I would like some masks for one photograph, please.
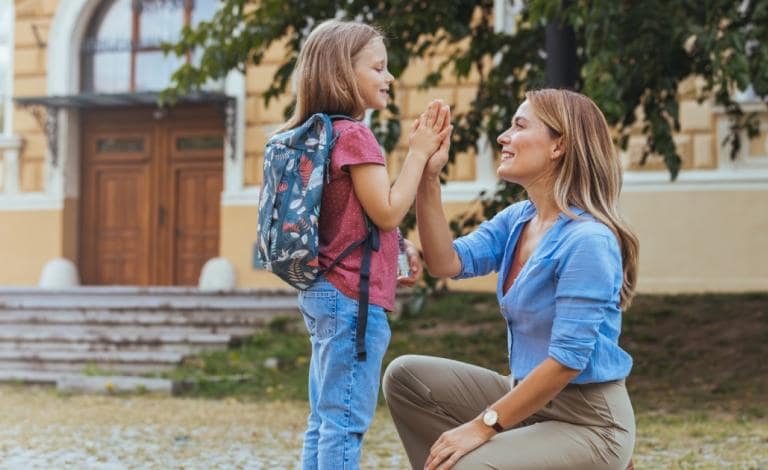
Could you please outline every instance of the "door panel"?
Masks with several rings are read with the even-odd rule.
[[[197,282],[201,268],[207,260],[218,255],[219,225],[220,219],[219,200],[222,189],[221,169],[217,165],[199,166],[177,166],[174,177],[176,189],[174,211],[176,215],[174,238],[174,255],[175,259],[174,284],[193,284]]]
[[[84,284],[171,285],[196,285],[203,265],[209,259],[219,254],[219,210],[222,187],[224,126],[221,114],[209,107],[193,106],[172,108],[166,115],[154,113],[151,108],[93,110],[82,113],[83,149],[81,188],[80,270]]]
[[[149,178],[147,168],[115,166],[95,170],[93,180],[94,188],[99,197],[95,202],[94,215],[95,213],[94,228],[98,235],[95,239],[94,276],[104,284],[148,284],[150,277],[148,266],[148,228],[150,224],[147,198]]]
[[[151,160],[148,150],[152,144],[152,132],[146,128],[143,132],[135,131],[128,134],[120,132],[106,133],[96,131],[91,133],[84,139],[85,145],[81,198],[82,202],[81,209],[82,225],[80,241],[81,275],[84,284],[118,284],[145,285],[151,282],[151,273],[149,268],[150,222],[149,204],[151,185]]]

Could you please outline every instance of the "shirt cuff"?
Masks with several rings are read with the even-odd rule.
[[[562,365],[574,370],[581,371],[587,367],[589,359],[589,355],[575,352],[571,349],[567,349],[561,346],[551,344],[548,353],[550,357]]]
[[[463,240],[459,239],[453,241],[453,247],[458,256],[461,263],[461,269],[459,273],[450,279],[456,280],[475,276],[474,275],[473,266],[464,260],[471,259],[470,249]]]

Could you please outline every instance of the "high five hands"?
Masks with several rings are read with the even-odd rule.
[[[451,122],[451,116],[450,107],[440,99],[431,101],[423,113],[412,124],[409,135],[409,141],[411,148],[423,152],[428,161],[423,173],[424,178],[437,178],[448,160],[449,151],[453,126]]]
[[[427,159],[422,178],[438,178],[441,171],[448,161],[450,144],[453,127],[450,121],[451,117],[450,108],[440,100],[433,100],[422,114],[413,122],[409,134],[409,143],[411,149],[422,153]],[[422,273],[423,267],[418,249],[406,238],[405,242],[410,271],[409,276],[398,277],[398,285],[406,287],[411,287],[416,284]]]

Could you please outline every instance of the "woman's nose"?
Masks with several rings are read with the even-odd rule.
[[[501,144],[502,145],[509,140],[509,130],[507,130],[500,134],[497,138],[497,143]]]

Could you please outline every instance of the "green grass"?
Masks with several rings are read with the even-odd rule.
[[[634,368],[627,382],[636,412],[638,429],[634,458],[636,468],[693,469],[768,469],[768,294],[720,295],[709,294],[677,296],[639,296],[630,310],[625,314],[621,344],[634,358]],[[172,376],[188,384],[182,395],[212,398],[234,397],[240,400],[306,400],[306,380],[310,349],[301,318],[284,318],[231,350],[201,354],[186,361]],[[421,312],[391,321],[392,338],[384,366],[399,355],[410,353],[436,355],[473,363],[508,374],[505,324],[499,314],[495,296],[491,294],[446,293],[430,298]],[[266,367],[269,359],[277,368]],[[388,433],[386,439],[397,439]]]
[[[768,301],[768,294],[721,295],[638,296],[632,308],[625,314],[621,344],[633,356],[635,363],[628,384],[635,406],[640,411],[719,410],[756,416],[768,415]],[[242,399],[306,399],[306,380],[310,348],[300,318],[282,318],[241,344],[226,351],[204,353],[187,360],[171,377],[187,384],[182,393],[191,396],[219,398],[232,395]],[[401,354],[414,353],[443,356],[483,366],[504,373],[508,371],[506,352],[506,331],[493,293],[446,293],[430,298],[421,312],[391,321],[392,338],[384,365]],[[266,366],[268,360],[277,364],[276,368]]]

